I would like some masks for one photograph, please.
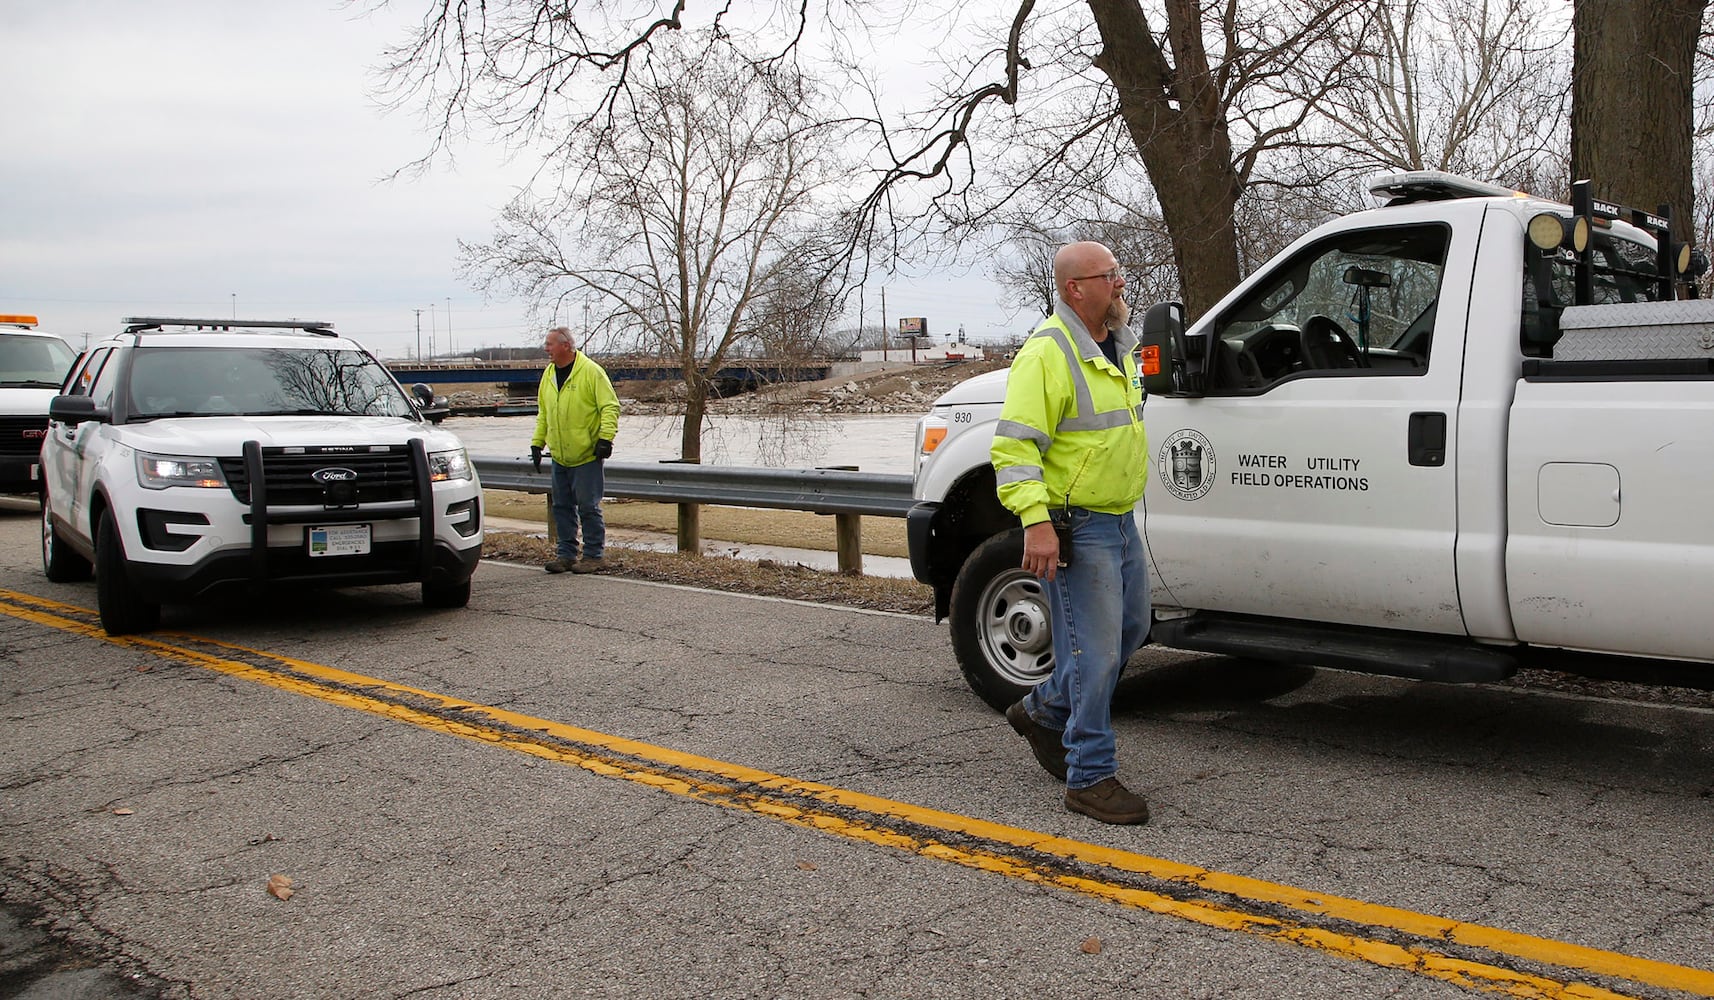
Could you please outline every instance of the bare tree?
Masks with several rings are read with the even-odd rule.
[[[1057,295],[1052,263],[1058,248],[1072,242],[1090,240],[1101,242],[1113,251],[1127,279],[1123,297],[1137,310],[1159,301],[1180,298],[1182,293],[1172,243],[1157,205],[1147,188],[1124,195],[1110,194],[1107,185],[1095,181],[1084,190],[1085,200],[1109,206],[1112,214],[1094,213],[1088,217],[1071,219],[1057,228],[1040,227],[1030,220],[1051,215],[1045,207],[1037,212],[1020,212],[1006,227],[1006,235],[999,242],[989,273],[1007,294],[1007,302],[1040,317],[1051,314],[1056,307]]]
[[[1562,160],[1568,114],[1569,18],[1555,8],[1556,0],[1388,0],[1384,16],[1376,22],[1373,49],[1362,57],[1359,85],[1329,95],[1325,110],[1346,135],[1342,142],[1357,169],[1441,170],[1514,184],[1539,177],[1544,160]]]
[[[1004,292],[1005,303],[1036,316],[1050,316],[1055,309],[1056,289],[1053,274],[1053,258],[1058,249],[1065,241],[1048,232],[1021,224],[1003,244],[1003,248],[995,258],[989,270],[996,283]]]
[[[483,285],[504,284],[539,302],[592,296],[602,304],[599,323],[613,342],[677,361],[687,391],[680,452],[684,460],[700,461],[702,428],[715,378],[731,357],[761,336],[766,295],[800,294],[805,312],[790,332],[798,337],[819,335],[819,320],[833,314],[826,300],[836,298],[829,246],[842,244],[828,219],[836,209],[841,171],[830,150],[835,138],[817,113],[813,86],[789,67],[748,64],[702,35],[669,37],[636,54],[627,65],[628,84],[607,105],[608,125],[569,129],[558,152],[564,187],[545,197],[522,196],[507,208],[492,240],[462,247],[468,269]],[[768,331],[777,347],[784,332],[775,322]]]
[[[900,128],[878,112],[878,176],[859,212],[865,228],[852,230],[849,250],[866,248],[859,232],[880,230],[885,251],[934,224],[986,226],[985,207],[970,202],[979,160],[971,145],[978,132],[1008,140],[1030,135],[1057,160],[1080,164],[1086,144],[1111,152],[1122,135],[1141,158],[1160,204],[1187,304],[1194,314],[1210,306],[1239,276],[1234,220],[1237,201],[1251,183],[1297,184],[1303,179],[1266,176],[1265,160],[1276,147],[1320,142],[1303,134],[1321,97],[1345,81],[1374,11],[1374,0],[1250,0],[1101,0],[1038,12],[1035,0],[1020,0],[1003,21],[986,8],[908,6],[903,13],[924,40],[974,36],[972,60],[956,70],[957,81]],[[686,3],[645,0],[570,6],[539,0],[496,0],[473,6],[454,0],[431,0],[420,31],[390,54],[392,94],[399,103],[426,107],[435,134],[430,155],[449,145],[472,124],[495,131],[520,147],[563,140],[549,113],[561,96],[597,81],[604,86],[564,128],[608,128],[625,114],[624,105],[648,51],[685,24]],[[812,29],[839,38],[868,29],[865,6],[831,3],[776,7],[771,62],[788,63]],[[1091,95],[1049,128],[1017,112],[1035,58],[1043,93]],[[713,39],[740,36],[740,9],[722,5],[713,15]],[[1091,65],[1100,73],[1101,85],[1091,92]]]

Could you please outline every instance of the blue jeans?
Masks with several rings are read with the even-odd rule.
[[[1147,571],[1142,542],[1132,514],[1114,515],[1072,508],[1073,564],[1058,570],[1054,582],[1046,586],[1052,619],[1055,665],[1051,676],[1027,695],[1024,707],[1039,725],[1064,730],[1069,788],[1085,788],[1117,773],[1116,742],[1111,722],[1111,699],[1126,661],[1147,639],[1151,616]]]
[[[583,557],[589,559],[603,559],[605,543],[605,526],[600,504],[604,494],[604,464],[598,459],[576,466],[553,464],[551,506],[557,537],[557,555],[562,560],[575,561],[579,554],[579,527],[581,522]]]

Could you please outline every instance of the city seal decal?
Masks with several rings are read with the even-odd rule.
[[[1180,429],[1169,436],[1161,447],[1158,462],[1158,475],[1169,491],[1180,500],[1195,501],[1204,496],[1212,486],[1216,473],[1215,455],[1212,447],[1204,436],[1192,429]]]

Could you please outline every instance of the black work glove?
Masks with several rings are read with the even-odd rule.
[[[599,438],[594,445],[594,458],[604,460],[610,457],[612,453],[612,441]]]
[[[530,449],[530,457],[534,473],[541,473],[543,450],[542,446],[536,445],[532,445]]]

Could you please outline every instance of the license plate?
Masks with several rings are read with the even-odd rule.
[[[371,536],[369,524],[309,527],[308,532],[308,553],[310,557],[317,557],[368,554],[371,550]]]

